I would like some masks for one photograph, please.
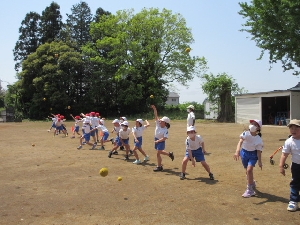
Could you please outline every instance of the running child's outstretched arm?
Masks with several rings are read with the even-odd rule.
[[[159,120],[156,107],[154,106],[156,105],[151,105],[151,107],[153,110],[155,118],[155,120]]]

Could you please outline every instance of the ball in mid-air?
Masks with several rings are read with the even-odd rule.
[[[106,168],[102,168],[101,170],[100,168],[99,174],[103,177],[104,177],[108,175],[108,169]]]
[[[118,181],[122,181],[122,177],[118,177]]]
[[[154,95],[150,95],[150,98],[154,98]]]
[[[189,53],[191,49],[190,48],[186,48],[185,51],[187,53]]]
[[[66,107],[69,109],[71,109],[71,106]]]
[[[43,98],[43,101],[46,101],[46,98]]]

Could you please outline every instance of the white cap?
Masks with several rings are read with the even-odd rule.
[[[114,119],[112,123],[119,123],[119,120],[118,119]]]
[[[159,120],[163,121],[167,123],[170,123],[170,119],[167,117],[165,116]]]
[[[100,119],[101,124],[104,125],[105,123],[106,122],[102,119]]]
[[[124,119],[122,120],[127,121],[127,118],[125,117],[120,117],[120,119]]]
[[[194,126],[190,126],[188,127],[187,128],[187,132],[191,131],[195,131],[195,127]]]
[[[250,120],[250,123],[255,122],[259,125],[260,129],[262,126],[262,121],[255,119],[254,120]]]
[[[143,124],[143,120],[141,119],[137,119],[136,121],[142,124]]]
[[[190,105],[186,108],[189,109],[193,109],[194,111],[194,106],[192,105]]]
[[[126,121],[125,121],[121,123],[121,125],[128,126],[128,122]]]

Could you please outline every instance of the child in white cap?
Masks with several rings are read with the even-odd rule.
[[[186,178],[186,170],[187,164],[189,160],[192,161],[192,166],[196,167],[195,166],[195,158],[197,163],[199,161],[208,173],[211,180],[214,180],[214,176],[211,172],[209,165],[207,164],[205,160],[204,153],[206,153],[203,139],[200,135],[196,135],[195,127],[190,125],[187,129],[187,136],[185,144],[186,146],[186,152],[182,162],[182,171],[180,175],[180,179],[182,180]]]
[[[170,127],[170,120],[168,117],[164,116],[163,118],[159,119],[155,105],[151,105],[151,106],[153,110],[156,122],[155,136],[154,140],[155,146],[155,148],[157,152],[157,167],[154,169],[152,170],[155,172],[159,171],[163,171],[161,154],[162,155],[166,155],[169,156],[172,160],[173,161],[174,160],[174,156],[173,152],[167,152],[163,149],[165,149],[165,140],[168,139],[168,130]]]
[[[293,119],[290,122],[287,126],[288,126],[290,131],[291,137],[285,141],[285,143],[282,150],[282,154],[279,165],[281,175],[282,174],[285,176],[284,164],[289,154],[291,154],[291,158],[292,162],[291,169],[292,179],[290,183],[290,200],[287,209],[289,211],[296,211],[298,208],[298,203],[300,200],[299,192],[300,190],[300,120]]]
[[[132,128],[132,132],[134,139],[134,146],[133,153],[136,159],[133,163],[134,164],[139,164],[143,163],[139,160],[139,157],[136,150],[139,150],[144,156],[144,161],[148,161],[149,160],[149,156],[146,154],[142,148],[142,138],[143,132],[146,128],[150,126],[150,125],[147,119],[146,121],[145,119],[146,125],[143,126],[143,120],[141,119],[137,119],[135,122],[135,127]]]
[[[129,125],[127,121],[123,121],[125,122],[121,123],[121,129],[119,131],[118,138],[119,136],[118,141],[116,138],[116,144],[113,149],[109,152],[108,156],[110,159],[113,153],[114,155],[114,153],[118,147],[123,145],[125,147],[126,153],[124,160],[129,160],[129,153],[130,149],[129,142],[129,136],[131,131],[130,130]]]
[[[187,127],[194,126],[195,126],[195,120],[194,107],[193,105],[189,105],[187,108],[188,115],[187,118]]]
[[[261,154],[263,146],[263,142],[261,138],[261,132],[262,122],[256,119],[251,121],[250,119],[249,130],[243,132],[240,136],[240,140],[237,145],[236,151],[233,157],[236,162],[241,156],[242,164],[246,171],[247,179],[247,186],[246,190],[242,196],[246,198],[253,196],[256,194],[254,190],[256,188],[256,184],[254,180],[253,171],[253,167],[254,169],[256,162],[262,170]]]
[[[83,127],[82,127],[84,130],[82,137],[80,139],[80,144],[77,148],[78,150],[82,148],[83,140],[85,140],[86,144],[90,145],[91,146],[93,147],[89,150],[94,150],[97,144],[97,143],[92,144],[91,142],[90,144],[90,131],[92,130],[91,125],[91,121],[89,120],[85,120],[84,123]]]

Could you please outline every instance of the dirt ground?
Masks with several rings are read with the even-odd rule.
[[[188,164],[186,180],[180,180],[181,164],[185,151],[186,121],[172,121],[165,150],[174,152],[175,158],[174,162],[167,156],[163,157],[164,172],[152,172],[156,164],[156,152],[153,147],[154,125],[154,120],[149,120],[151,126],[144,132],[143,141],[143,148],[150,157],[150,161],[139,165],[131,164],[134,160],[132,155],[129,162],[123,160],[124,151],[119,151],[120,154],[108,159],[108,151],[112,146],[111,142],[105,145],[106,150],[91,151],[85,144],[81,150],[76,149],[79,143],[79,138],[73,139],[59,135],[53,137],[53,133],[47,132],[52,122],[0,123],[0,168],[0,224],[102,224],[247,224],[299,224],[300,211],[290,213],[286,210],[289,199],[289,185],[291,174],[289,168],[285,177],[280,174],[278,167],[280,152],[274,156],[275,165],[270,165],[269,156],[284,143],[278,139],[285,139],[289,133],[287,127],[271,126],[264,126],[262,132],[264,144],[263,155],[263,171],[256,167],[254,171],[254,176],[257,183],[257,195],[246,199],[241,196],[246,189],[246,180],[245,173],[240,161],[234,161],[233,157],[240,134],[247,125],[206,122],[197,121],[196,126],[197,131],[204,139],[207,151],[206,160],[215,176],[215,180],[209,180],[208,175],[199,162],[195,168]],[[107,177],[100,177],[99,170],[103,167],[108,167],[109,173]],[[111,121],[107,119],[106,123],[107,129],[112,130]],[[69,131],[74,122],[66,122]],[[121,181],[116,180],[120,175],[124,179]],[[134,125],[134,121],[130,121],[130,126]],[[131,136],[130,143],[134,142]],[[287,161],[290,165],[290,156]]]

